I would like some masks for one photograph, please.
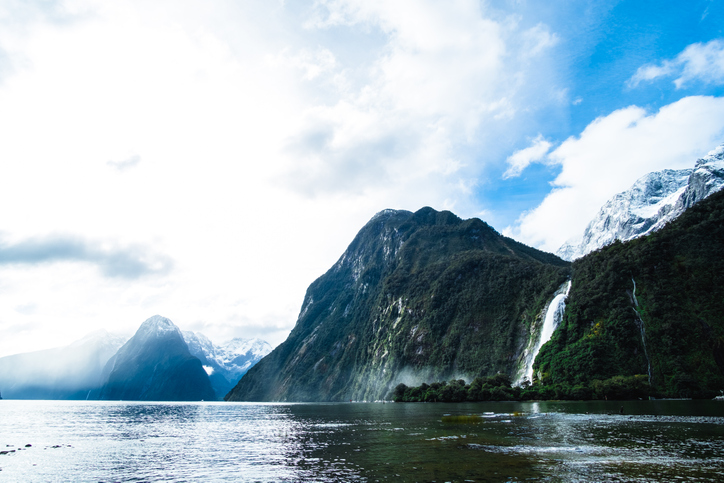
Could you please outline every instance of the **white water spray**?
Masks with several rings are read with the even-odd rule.
[[[633,287],[632,298],[634,305],[633,309],[636,315],[638,324],[640,331],[644,354],[646,358],[647,362],[648,376],[648,381],[650,385],[652,381],[652,370],[650,360],[647,352],[645,336],[645,326],[638,309],[639,304],[636,298],[636,282],[632,277]]]
[[[538,340],[530,351],[525,355],[525,369],[521,377],[515,384],[520,385],[524,380],[533,381],[533,366],[536,358],[542,346],[549,341],[558,324],[562,319],[565,309],[565,300],[571,288],[571,280],[565,283],[565,290],[559,290],[548,306],[545,316],[543,326],[539,334]]]

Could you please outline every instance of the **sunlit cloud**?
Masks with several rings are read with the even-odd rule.
[[[584,49],[575,51],[578,24],[539,13],[542,7],[518,2],[311,0],[299,2],[252,0],[183,1],[15,0],[0,3],[0,177],[2,181],[0,222],[7,248],[18,256],[0,270],[0,330],[0,355],[32,343],[32,349],[67,343],[98,327],[130,333],[150,315],[162,313],[184,329],[200,330],[212,340],[256,336],[278,345],[293,327],[307,286],[334,264],[362,225],[381,209],[449,209],[461,216],[497,217],[500,199],[481,202],[482,191],[495,192],[504,171],[507,185],[535,187],[540,194],[512,193],[512,197],[531,201],[505,215],[505,224],[549,193],[579,182],[565,180],[575,165],[563,147],[592,141],[596,123],[579,132],[593,118],[573,119],[570,112],[592,112],[606,121],[620,105],[619,97],[602,107],[594,92],[576,89],[573,67],[587,65]],[[717,117],[703,108],[683,151],[692,152],[698,139],[706,152]],[[631,143],[625,127],[611,129],[602,153]],[[545,180],[535,179],[532,163],[558,163]],[[662,116],[632,109],[634,125]],[[526,240],[551,241],[536,235],[522,221],[518,228]],[[598,176],[608,192],[618,186],[615,176]],[[549,185],[551,173],[561,167],[561,180]],[[671,78],[684,77],[684,64]],[[568,2],[554,2],[543,14]],[[713,124],[699,130],[707,118]]]
[[[506,161],[509,166],[503,175],[503,179],[520,176],[527,166],[534,162],[538,162],[544,159],[553,144],[544,139],[543,135],[538,135],[529,147],[514,152]]]
[[[724,98],[702,97],[686,97],[651,114],[636,106],[618,110],[589,124],[580,136],[569,138],[548,155],[549,161],[560,166],[561,172],[553,182],[553,188],[540,205],[520,217],[517,223],[504,229],[504,233],[528,244],[553,252],[569,239],[579,236],[601,206],[613,195],[628,188],[638,178],[652,171],[693,167],[695,160],[719,144],[724,138]]]
[[[724,84],[724,40],[716,39],[705,43],[697,43],[689,45],[673,59],[665,60],[658,64],[651,64],[640,67],[634,75],[628,82],[629,87],[636,87],[642,82],[648,82],[663,77],[675,77],[674,82],[677,89],[683,88],[694,81],[698,81],[709,84]]]

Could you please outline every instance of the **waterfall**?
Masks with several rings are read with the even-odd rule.
[[[652,370],[650,360],[647,351],[646,343],[645,338],[645,326],[643,321],[638,310],[639,305],[635,294],[636,290],[636,283],[632,276],[633,287],[632,298],[634,305],[633,309],[636,315],[637,325],[639,326],[644,353],[647,361],[648,375],[648,381],[651,386],[652,380]]]
[[[525,367],[520,378],[516,381],[516,385],[520,385],[526,379],[532,383],[533,379],[533,365],[542,345],[549,341],[558,324],[562,319],[565,308],[565,300],[570,290],[571,284],[570,279],[557,291],[553,299],[547,307],[543,325],[538,335],[537,341],[533,345],[533,338],[530,342],[524,358],[525,363]]]

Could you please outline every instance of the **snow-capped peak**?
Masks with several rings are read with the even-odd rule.
[[[182,335],[180,330],[171,320],[159,315],[154,315],[142,323],[137,332],[138,335],[147,336],[164,337],[169,334],[176,333],[182,338]]]
[[[184,331],[183,336],[192,355],[198,358],[204,365],[213,369],[212,373],[220,374],[229,381],[235,383],[250,368],[271,351],[270,345],[265,341],[254,338],[250,339],[236,338],[221,345],[216,345],[200,332]]]
[[[724,144],[722,144],[697,161],[694,169],[672,170],[664,170],[650,173],[637,180],[629,190],[619,193],[606,202],[586,228],[582,236],[561,246],[556,254],[565,260],[574,260],[617,240],[625,241],[648,234],[659,229],[699,201],[724,187]]]
[[[221,346],[221,348],[229,354],[252,356],[257,356],[260,358],[271,352],[271,347],[267,342],[257,338],[246,339],[242,338],[234,338]]]
[[[701,165],[724,160],[724,143],[721,144],[714,149],[707,153],[707,155],[697,161],[696,164],[697,168],[700,164]]]

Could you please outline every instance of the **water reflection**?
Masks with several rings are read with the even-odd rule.
[[[12,481],[371,481],[523,481],[527,479],[559,481],[648,481],[653,480],[724,481],[724,404],[694,401],[623,402],[624,414],[620,414],[621,403],[562,403],[558,402],[447,404],[313,404],[140,403],[0,401],[0,450],[9,444],[16,452],[0,455],[0,476]],[[32,448],[18,449],[29,442]]]

